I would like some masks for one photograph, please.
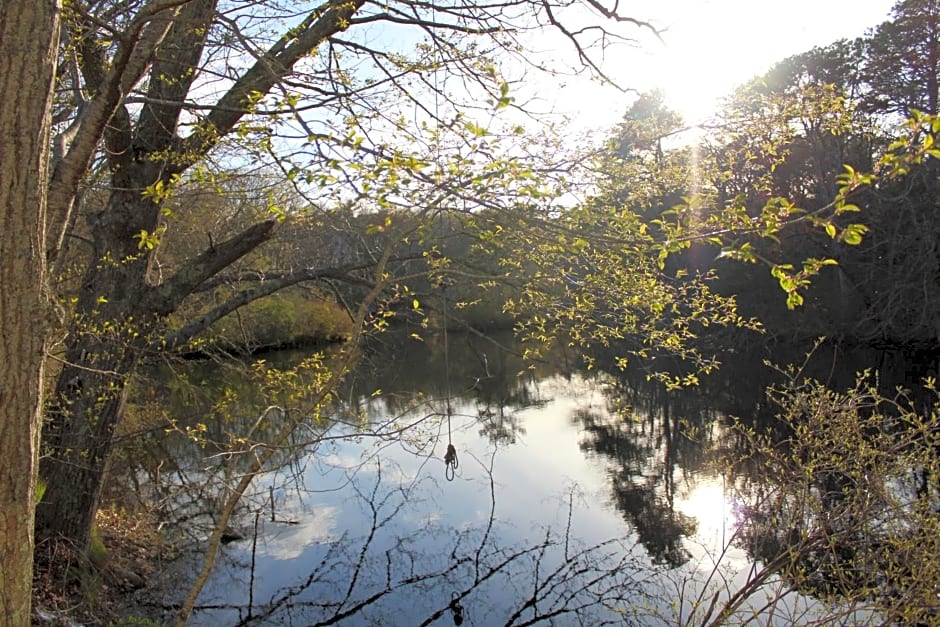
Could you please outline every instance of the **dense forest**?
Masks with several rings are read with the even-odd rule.
[[[245,495],[261,472],[285,463],[286,449],[312,440],[372,339],[397,333],[425,343],[449,329],[481,338],[512,329],[530,368],[560,348],[577,354],[578,367],[628,377],[636,370],[679,395],[721,369],[721,353],[761,345],[793,345],[822,338],[846,347],[893,348],[935,356],[940,346],[940,222],[937,218],[940,69],[940,5],[930,0],[899,0],[887,20],[856,40],[843,40],[784,59],[729,94],[711,122],[691,130],[659,92],[642,93],[601,141],[578,141],[529,112],[508,75],[516,63],[541,72],[545,64],[522,44],[530,34],[554,28],[572,48],[585,73],[603,79],[604,42],[655,30],[648,24],[591,1],[601,34],[573,26],[580,18],[571,2],[253,2],[238,0],[69,0],[41,20],[54,31],[43,58],[55,76],[17,79],[48,87],[48,119],[38,120],[38,182],[42,220],[30,226],[7,220],[22,203],[4,197],[3,229],[36,232],[27,256],[17,239],[3,239],[4,338],[32,338],[3,350],[11,386],[31,376],[30,397],[3,392],[3,451],[26,451],[9,456],[11,521],[0,560],[0,607],[12,626],[30,622],[24,579],[35,557],[41,609],[85,598],[107,561],[99,531],[106,502],[137,509],[157,527],[168,525],[156,504],[124,499],[139,477],[114,470],[139,447],[178,436],[211,453],[215,470],[198,489],[211,494],[213,528],[177,619],[187,622]],[[863,382],[835,391],[792,370],[788,385],[769,390],[777,422],[766,431],[742,420],[733,467],[752,466],[777,487],[771,495],[743,485],[755,512],[742,541],[766,567],[736,593],[691,616],[701,625],[726,622],[744,598],[775,577],[822,599],[842,598],[841,621],[860,603],[890,624],[938,621],[936,545],[940,536],[940,425],[932,379],[924,395],[886,391]],[[149,379],[155,370],[180,376],[172,394],[185,399],[198,384],[183,376],[194,364],[222,364],[248,373],[253,387],[220,389],[212,412],[242,416],[223,428],[205,419],[170,415]],[[286,366],[266,362],[267,351],[301,346],[310,356]],[[361,435],[405,440],[398,425],[361,424]],[[7,146],[2,158],[26,162],[25,147]],[[897,486],[908,475],[916,477],[912,496]]]

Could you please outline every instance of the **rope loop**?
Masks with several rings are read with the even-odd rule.
[[[456,471],[459,466],[459,463],[456,449],[452,443],[449,443],[444,457],[445,467],[445,478],[449,481],[453,481]]]

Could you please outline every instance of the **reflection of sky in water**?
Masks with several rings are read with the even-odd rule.
[[[333,506],[321,506],[303,514],[302,522],[295,525],[281,524],[265,524],[264,533],[259,535],[259,544],[256,555],[279,561],[296,559],[302,555],[305,548],[313,545],[335,541],[338,537],[336,521],[340,512]]]
[[[605,569],[619,592],[581,614],[561,613],[553,624],[594,623],[603,619],[648,624],[663,624],[651,614],[671,616],[680,591],[691,599],[702,589],[694,580],[713,572],[716,557],[722,555],[722,567],[747,570],[749,563],[743,549],[719,553],[733,532],[736,520],[721,478],[698,469],[677,479],[669,511],[694,519],[690,538],[678,538],[689,559],[678,569],[652,565],[647,552],[612,497],[611,480],[619,470],[612,458],[585,450],[583,425],[576,416],[588,414],[610,423],[623,419],[610,414],[601,381],[555,376],[534,383],[537,403],[511,412],[516,425],[515,444],[494,444],[485,434],[476,400],[453,402],[452,437],[461,460],[455,481],[445,482],[441,458],[447,443],[446,423],[426,427],[441,430],[432,457],[396,443],[382,447],[381,454],[366,459],[374,450],[368,442],[333,441],[320,446],[314,455],[299,464],[300,484],[285,481],[283,473],[258,478],[259,495],[275,485],[276,518],[298,523],[271,522],[269,507],[259,517],[253,583],[250,575],[253,515],[239,522],[250,539],[224,547],[225,556],[199,601],[201,606],[216,606],[195,613],[193,625],[235,624],[246,619],[250,596],[257,624],[311,624],[364,602],[363,608],[338,621],[343,625],[453,624],[453,613],[446,608],[453,594],[460,594],[467,625],[505,624],[537,587],[533,573],[547,580],[567,561],[597,569],[583,577],[595,577]],[[545,585],[542,612],[553,603],[552,586],[562,597],[575,583]],[[616,544],[576,556],[579,550],[616,538]],[[642,472],[662,461],[663,453],[654,449]],[[662,502],[661,488],[651,480],[652,501]],[[385,401],[376,398],[365,414],[374,416]],[[525,609],[514,622],[523,623],[534,614]],[[605,602],[628,614],[622,616],[604,608]],[[533,550],[550,537],[555,542],[539,551]],[[491,574],[474,585],[481,569]],[[565,531],[570,523],[571,533],[566,546]],[[508,565],[490,573],[503,560]]]

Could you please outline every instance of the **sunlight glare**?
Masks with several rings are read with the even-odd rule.
[[[724,489],[721,478],[712,478],[696,483],[688,493],[677,497],[675,506],[678,511],[697,520],[697,528],[693,541],[706,551],[716,554],[728,545],[734,533],[737,523],[730,492]]]
[[[793,0],[789,3],[774,5],[746,0],[660,1],[638,2],[634,10],[639,14],[649,16],[650,22],[660,30],[662,41],[643,40],[640,47],[625,53],[620,62],[621,69],[614,72],[617,79],[641,92],[656,89],[664,91],[667,106],[681,115],[689,126],[707,123],[716,113],[721,101],[738,86],[765,73],[776,63],[817,46],[824,46],[841,38],[857,37],[886,18],[894,0],[871,0],[848,10],[840,3],[821,3],[810,0]]]

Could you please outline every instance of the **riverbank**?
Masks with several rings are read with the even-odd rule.
[[[100,510],[96,517],[96,532],[87,556],[79,556],[67,545],[47,540],[37,545],[33,581],[33,625],[136,627],[145,627],[159,624],[135,615],[133,600],[136,592],[145,588],[152,575],[174,555],[173,545],[164,538],[161,524],[153,513],[145,510],[129,511],[113,504]]]

